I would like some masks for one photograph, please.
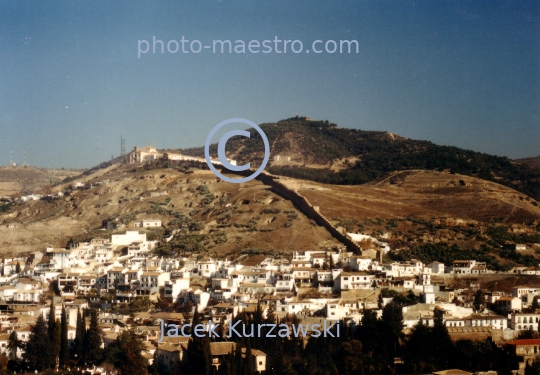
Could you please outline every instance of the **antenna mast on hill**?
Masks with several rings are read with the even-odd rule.
[[[23,154],[23,167],[27,167],[26,158],[26,152],[24,149]]]
[[[125,140],[122,135],[121,138],[121,163],[124,164],[125,162]]]
[[[10,166],[13,166],[13,153],[14,152],[10,151]]]

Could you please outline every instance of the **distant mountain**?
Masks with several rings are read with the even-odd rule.
[[[340,128],[335,124],[325,121],[313,121],[308,118],[296,117],[273,123],[268,123],[260,125],[267,136],[271,146],[271,162],[267,168],[270,173],[326,183],[339,184],[360,184],[372,181],[392,171],[416,169],[448,171],[492,181],[511,187],[540,201],[540,170],[529,163],[518,161],[513,161],[506,157],[495,156],[448,146],[440,146],[428,141],[412,140],[387,132]],[[239,164],[251,162],[253,166],[261,163],[264,156],[264,147],[260,136],[254,129],[250,129],[251,138],[239,137],[231,138],[227,145],[227,155],[238,160]],[[187,155],[204,156],[203,147],[180,150]],[[212,144],[211,153],[217,156],[217,144]]]

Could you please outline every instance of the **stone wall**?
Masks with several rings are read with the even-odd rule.
[[[359,255],[361,254],[361,247],[348,236],[342,233],[335,228],[325,216],[318,212],[318,207],[313,206],[307,199],[295,190],[288,187],[280,182],[278,176],[271,175],[263,171],[257,178],[266,185],[271,187],[275,193],[291,201],[296,207],[300,211],[306,216],[314,221],[319,225],[327,229],[333,237],[345,245],[349,251]],[[236,172],[241,175],[251,175],[254,171],[249,169],[248,171]],[[226,170],[224,172],[230,173],[230,171]]]

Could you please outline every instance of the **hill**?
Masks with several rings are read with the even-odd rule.
[[[515,162],[522,164],[527,165],[537,170],[540,170],[540,156],[536,157],[532,157],[528,158],[516,159]]]
[[[30,166],[5,166],[0,168],[0,196],[18,193],[31,193],[38,189],[40,189],[47,185],[52,185],[62,181],[66,178],[80,174],[81,170],[51,169],[41,169]]]
[[[165,237],[171,240],[159,248],[159,254],[166,255],[195,251],[204,255],[235,256],[242,254],[288,254],[295,250],[311,250],[342,246],[335,235],[319,225],[295,203],[259,179],[237,185],[222,182],[210,171],[157,161],[146,165],[115,165],[99,169],[83,178],[87,188],[69,190],[70,183],[55,187],[66,191],[65,197],[47,202],[42,200],[11,204],[0,216],[0,242],[4,251],[13,253],[44,249],[46,245],[55,247],[66,246],[68,240],[84,241],[130,230],[140,230],[133,223],[145,219],[160,219],[163,227],[146,230],[150,238],[161,239]],[[457,246],[462,249],[474,249],[469,252],[436,248],[430,253],[422,253],[422,259],[438,256],[443,250],[456,256],[479,256],[488,260],[493,269],[506,269],[514,264],[535,265],[540,249],[540,208],[536,201],[507,187],[475,178],[447,172],[410,170],[398,172],[363,185],[349,186],[324,184],[284,177],[277,178],[282,185],[306,198],[340,232],[364,233],[389,243],[393,249],[406,247],[413,249],[429,244],[436,246]],[[501,249],[507,241],[528,244],[530,252],[518,254]],[[104,229],[103,223],[112,223],[112,228]]]
[[[274,123],[269,123],[260,125],[268,137],[271,147],[271,162],[267,169],[270,173],[325,183],[338,184],[361,184],[373,181],[391,172],[415,169],[449,171],[498,183],[515,189],[540,201],[540,170],[533,168],[527,163],[514,162],[506,157],[500,157],[448,146],[440,146],[428,141],[412,140],[386,132],[339,128],[336,124],[325,121],[312,121],[305,118],[292,118]],[[235,137],[227,143],[227,156],[238,160],[240,164],[251,162],[253,166],[262,161],[264,150],[260,135],[254,130],[250,128],[251,138]],[[204,148],[191,148],[181,152],[196,156],[204,156]],[[211,153],[217,155],[217,143],[211,146]]]
[[[169,231],[180,230],[175,240],[170,243],[175,249],[210,252],[225,254],[304,250],[335,246],[339,244],[327,231],[299,212],[291,202],[280,197],[259,181],[255,180],[240,186],[220,182],[212,172],[200,170],[187,174],[171,168],[125,165],[117,165],[97,170],[93,174],[84,176],[84,180],[93,186],[86,189],[68,190],[66,197],[48,202],[42,200],[12,205],[6,213],[0,213],[0,223],[9,224],[0,226],[0,243],[4,251],[13,252],[43,250],[46,244],[54,247],[65,246],[70,238],[82,241],[135,229],[134,220],[151,219],[161,219],[164,226],[148,232],[151,237],[161,239]],[[103,222],[110,222],[119,228],[112,230],[103,230]],[[64,184],[54,189],[67,189],[70,184]]]

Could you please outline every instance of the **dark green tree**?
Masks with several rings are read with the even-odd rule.
[[[21,262],[17,261],[16,266],[15,273],[19,274],[21,272],[21,268],[20,263]]]
[[[150,366],[149,367],[148,373],[152,375],[159,375],[163,374],[167,372],[167,370],[164,364],[159,360],[158,355],[157,356],[158,351],[156,350],[154,353],[152,365]]]
[[[52,360],[55,368],[57,365],[60,352],[61,342],[61,328],[60,321],[57,319],[54,325],[54,330],[50,338]]]
[[[84,317],[84,313],[78,310],[77,312],[76,331],[75,341],[74,354],[76,358],[80,361],[82,361],[84,357],[84,353],[85,333],[86,333]]]
[[[381,325],[382,323],[382,331],[385,336],[385,341],[388,353],[391,358],[398,356],[400,345],[400,339],[402,335],[403,325],[403,315],[401,306],[392,302],[388,304],[383,308]]]
[[[479,312],[483,311],[485,304],[484,296],[481,290],[477,290],[475,293],[473,305],[473,308],[475,312]]]
[[[24,347],[24,343],[20,340],[18,339],[17,332],[13,330],[10,335],[8,339],[8,342],[7,347],[9,352],[9,356],[11,360],[15,361],[17,358],[17,350],[19,349],[23,349]]]
[[[31,368],[40,371],[51,367],[53,363],[50,341],[45,320],[40,313],[34,327],[32,327],[31,333],[25,347],[25,352],[23,358],[27,365]]]
[[[252,352],[250,340],[246,340],[245,360],[244,361],[244,375],[254,375],[255,371],[255,364]]]
[[[220,375],[232,375],[236,373],[231,372],[231,359],[230,355],[227,355],[226,357],[225,355],[219,367],[217,374]]]
[[[148,375],[148,364],[142,353],[143,348],[143,343],[133,330],[126,330],[119,335],[114,343],[109,346],[105,358],[105,362],[110,363],[120,370],[120,375]]]
[[[435,369],[434,362],[434,349],[432,344],[433,340],[432,332],[430,328],[424,325],[421,319],[414,327],[405,347],[405,364],[408,372],[415,374],[419,374],[431,372]]]
[[[454,350],[454,346],[443,319],[443,313],[439,310],[435,308],[434,315],[434,325],[432,329],[433,349],[434,363],[436,368],[441,370],[450,368],[451,360],[450,355]]]
[[[56,319],[55,308],[53,304],[52,299],[51,301],[48,316],[47,325],[47,329],[49,337],[52,341],[53,337],[53,333],[55,328]]]
[[[534,314],[538,308],[539,310],[540,306],[538,299],[535,295],[531,304],[531,309]]]
[[[97,312],[92,309],[89,329],[87,330],[85,335],[84,352],[84,360],[86,364],[91,365],[95,365],[99,364],[103,357],[103,352],[101,348],[102,341],[101,334],[100,330],[98,326],[98,319]]]
[[[202,337],[197,337],[197,335],[193,334],[192,339],[189,343],[186,351],[184,368],[189,375],[209,375],[212,373],[211,364],[210,339],[205,335]],[[195,309],[192,325],[194,330],[197,325],[202,323],[202,320],[198,311],[198,304]]]
[[[59,365],[62,369],[68,364],[69,358],[69,353],[68,330],[68,325],[66,311],[64,304],[62,307],[60,326],[60,342],[59,361]]]
[[[236,370],[235,374],[236,373],[241,373],[243,366],[242,349],[240,344],[236,343],[235,351],[234,356],[234,367]]]
[[[525,368],[525,375],[540,375],[540,359],[536,359],[532,364],[527,364]]]

